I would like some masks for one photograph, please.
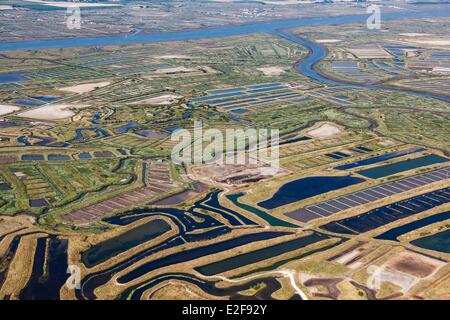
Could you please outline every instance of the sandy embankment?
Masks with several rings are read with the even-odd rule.
[[[88,105],[70,104],[72,105],[66,104],[61,104],[57,105],[45,105],[45,106],[28,110],[17,115],[20,117],[35,119],[40,120],[58,120],[71,117],[76,114],[73,110],[89,107]]]
[[[0,105],[0,116],[4,115],[20,110],[21,108],[17,106],[7,105]]]
[[[90,92],[98,88],[101,88],[106,86],[110,84],[110,82],[106,81],[103,82],[91,83],[82,84],[68,87],[58,88],[58,90],[63,91],[81,94]]]

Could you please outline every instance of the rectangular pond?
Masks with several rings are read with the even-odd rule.
[[[415,245],[415,246],[430,250],[448,253],[450,253],[450,229],[428,236],[411,241],[411,244]]]
[[[53,161],[69,161],[71,159],[70,156],[66,155],[65,155],[52,154],[48,155],[48,160]]]
[[[22,155],[21,159],[24,161],[42,161],[44,160],[44,156],[42,155]]]
[[[398,173],[434,164],[443,163],[448,161],[448,159],[444,157],[433,154],[428,155],[412,159],[410,159],[386,165],[376,167],[358,171],[357,173],[369,178],[375,179],[384,177],[392,175]]]
[[[346,170],[358,167],[377,163],[396,158],[409,154],[411,154],[424,151],[426,149],[422,148],[409,148],[404,150],[393,152],[369,158],[359,161],[335,167],[334,169],[339,170]]]
[[[400,219],[421,213],[434,207],[450,202],[450,188],[444,188],[407,199],[374,209],[358,215],[331,222],[321,226],[321,229],[331,232],[346,234],[357,234],[367,232],[375,229]]]
[[[28,79],[23,76],[27,74],[28,73],[22,72],[18,72],[14,73],[0,73],[0,83],[7,83],[18,82],[27,81]]]

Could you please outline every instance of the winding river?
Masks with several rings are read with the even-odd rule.
[[[308,56],[295,65],[298,71],[305,76],[330,85],[343,86],[352,86],[374,90],[385,90],[402,92],[443,101],[450,102],[450,97],[443,95],[433,94],[412,89],[388,87],[382,85],[362,84],[340,79],[334,79],[323,74],[316,67],[327,56],[327,49],[319,44],[295,36],[283,30],[309,26],[316,26],[333,25],[364,22],[368,19],[368,14],[354,14],[328,17],[282,20],[259,22],[237,25],[231,25],[214,28],[205,28],[185,31],[150,33],[138,33],[131,36],[127,35],[119,35],[99,37],[86,37],[44,40],[33,40],[13,42],[4,42],[0,44],[0,51],[15,50],[33,50],[53,48],[60,48],[115,45],[128,45],[140,43],[152,43],[172,41],[179,41],[242,35],[263,32],[275,35],[305,47],[309,50]],[[450,9],[425,12],[393,12],[383,13],[382,17],[383,21],[390,20],[441,17],[450,16]]]

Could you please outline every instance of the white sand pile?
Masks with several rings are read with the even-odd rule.
[[[191,57],[185,55],[181,55],[175,54],[173,55],[166,55],[158,56],[155,58],[162,59],[190,59]]]
[[[63,91],[76,93],[80,94],[87,93],[96,89],[104,87],[110,84],[110,82],[106,81],[105,82],[89,83],[72,86],[68,87],[58,88],[58,90]]]
[[[164,68],[155,70],[154,74],[164,74],[177,73],[190,72],[194,71],[194,69],[185,67],[172,67],[168,68]]]
[[[60,104],[58,105],[46,105],[42,107],[31,109],[17,115],[21,117],[34,119],[41,120],[57,120],[71,117],[76,114],[73,110],[84,108],[89,106],[88,105]]]
[[[33,0],[25,0],[25,1],[42,4],[45,5],[57,7],[63,7],[67,8],[74,7],[111,7],[122,6],[121,4],[101,3],[89,3],[73,2],[53,1]]]
[[[273,66],[275,67],[265,67],[257,68],[257,70],[261,71],[264,75],[269,76],[277,76],[285,73],[286,71],[286,69],[282,67],[277,67]]]
[[[0,105],[0,116],[14,112],[20,110],[21,108],[17,106],[7,105]]]
[[[318,43],[335,43],[340,42],[343,40],[335,39],[317,39],[319,40],[314,40]]]
[[[309,135],[316,138],[321,138],[328,137],[339,134],[341,131],[339,128],[330,124],[324,124],[318,128],[312,130],[308,132],[308,136]]]
[[[167,105],[171,104],[177,99],[181,98],[181,96],[173,95],[167,94],[169,95],[164,95],[143,100],[132,103],[133,104],[139,104],[158,105]]]

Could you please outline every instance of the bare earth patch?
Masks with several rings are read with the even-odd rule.
[[[132,103],[133,104],[140,104],[159,105],[169,105],[175,102],[175,100],[181,98],[181,96],[173,95],[163,95],[161,96],[155,97],[139,101]]]
[[[158,69],[153,73],[158,74],[169,74],[176,73],[191,72],[195,70],[193,68],[181,67],[172,67],[170,68],[166,68]]]
[[[318,43],[335,43],[340,42],[343,40],[335,39],[319,39],[315,41]]]
[[[309,135],[316,138],[323,138],[332,136],[341,133],[341,130],[337,127],[330,124],[323,124],[323,125],[316,129],[309,131],[308,134]]]
[[[39,108],[35,108],[18,114],[19,117],[29,118],[33,119],[44,120],[57,120],[71,117],[76,113],[72,110],[88,107],[88,105],[77,105],[62,104],[58,105],[47,105]]]
[[[257,164],[241,164],[243,165],[235,164],[209,164],[195,165],[189,168],[194,180],[204,181],[208,184],[216,185],[216,184],[227,187],[232,186],[237,186],[255,182],[281,175],[285,173],[283,170],[278,170],[269,166],[268,164],[259,163]]]
[[[63,91],[76,93],[81,94],[90,92],[98,88],[101,88],[106,86],[110,84],[110,82],[106,81],[105,82],[89,83],[72,86],[68,87],[58,88],[58,90]]]
[[[14,112],[20,110],[21,108],[17,106],[7,105],[0,105],[0,116]]]
[[[360,59],[369,59],[374,58],[372,59],[388,58],[386,59],[392,58],[392,55],[382,48],[375,47],[373,48],[349,48],[348,51]]]
[[[386,264],[393,269],[412,275],[416,277],[423,278],[427,277],[434,273],[439,268],[445,264],[444,262],[414,252],[408,251],[404,251],[390,259]]]
[[[286,69],[282,67],[261,67],[256,69],[260,71],[265,75],[268,76],[277,76],[286,73]]]

